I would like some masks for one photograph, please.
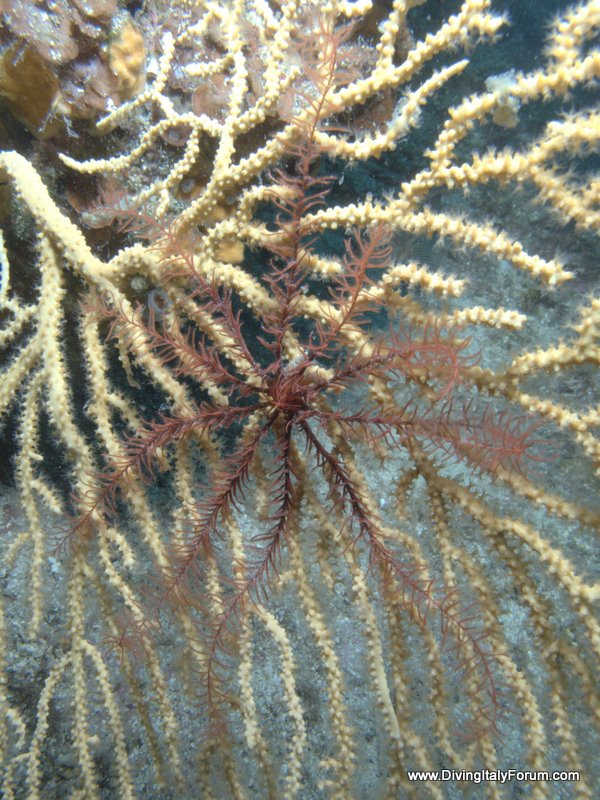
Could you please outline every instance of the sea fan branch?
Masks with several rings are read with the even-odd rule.
[[[193,531],[191,536],[183,536],[172,545],[168,559],[169,565],[163,574],[164,597],[174,597],[179,601],[185,602],[192,592],[189,586],[191,576],[198,570],[198,557],[202,552],[208,557],[212,552],[213,542],[218,533],[218,524],[221,519],[226,520],[232,511],[239,508],[244,496],[250,467],[261,443],[267,435],[276,418],[272,414],[244,444],[225,459],[220,473],[216,476],[203,499],[197,503],[193,510]]]
[[[271,497],[275,508],[269,520],[272,524],[265,533],[253,537],[254,558],[235,565],[237,576],[234,580],[235,593],[226,600],[224,610],[214,625],[210,627],[204,671],[208,705],[213,711],[217,700],[221,695],[219,689],[222,665],[220,654],[224,647],[224,641],[232,627],[236,626],[249,598],[259,602],[267,599],[269,586],[278,571],[282,545],[289,527],[296,505],[291,458],[291,444],[292,428],[291,415],[288,415],[283,430],[276,436],[276,443],[279,454],[275,471],[271,475],[272,484]]]
[[[487,633],[479,628],[474,616],[470,615],[471,607],[461,609],[454,589],[442,594],[435,591],[433,580],[419,578],[420,567],[410,566],[400,561],[383,542],[383,535],[372,511],[366,507],[364,500],[341,461],[328,451],[313,433],[307,423],[303,422],[301,426],[309,447],[315,454],[317,462],[323,471],[331,488],[341,495],[343,502],[348,506],[350,523],[355,523],[359,530],[353,542],[362,540],[368,545],[371,569],[377,563],[382,570],[385,586],[394,578],[400,586],[402,594],[401,600],[411,616],[421,627],[426,624],[433,610],[439,615],[443,646],[449,634],[453,636],[455,654],[460,655],[467,646],[471,653],[463,656],[458,668],[462,670],[476,671],[478,676],[477,697],[484,697],[479,704],[478,719],[485,719],[487,723],[476,730],[476,739],[496,730],[499,713],[500,690],[495,678],[494,668],[497,658],[485,645]]]

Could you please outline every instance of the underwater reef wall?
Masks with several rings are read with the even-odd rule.
[[[599,653],[600,293],[598,280],[600,5],[479,0],[310,1],[272,0],[108,2],[35,3],[0,1],[0,400],[0,737],[1,791],[5,798],[449,798],[594,798],[599,794]]]

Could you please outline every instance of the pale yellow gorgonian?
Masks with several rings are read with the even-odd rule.
[[[16,487],[1,494],[3,591],[0,595],[0,754],[6,798],[95,797],[379,798],[512,796],[517,784],[537,800],[556,795],[590,799],[599,793],[594,757],[600,731],[597,531],[600,518],[594,474],[600,467],[598,384],[600,301],[597,288],[598,178],[594,171],[600,131],[595,91],[600,72],[598,0],[583,1],[547,21],[531,8],[532,31],[522,26],[524,3],[508,20],[494,0],[396,0],[387,4],[333,0],[327,3],[254,0],[166,3],[155,1],[137,13],[147,52],[145,88],[101,120],[84,159],[62,153],[60,174],[37,152],[37,166],[20,152],[0,152],[2,235],[0,242],[0,415]],[[458,681],[435,629],[412,624],[397,598],[379,595],[364,562],[343,537],[342,521],[329,512],[309,454],[296,454],[306,522],[290,545],[271,602],[248,606],[238,640],[227,733],[206,730],[197,699],[201,645],[194,645],[193,608],[163,617],[163,629],[154,626],[146,588],[198,493],[198,476],[219,461],[221,443],[207,436],[163,454],[163,486],[149,489],[136,477],[126,483],[116,515],[94,519],[94,535],[63,554],[51,550],[69,509],[69,494],[84,497],[97,472],[122,455],[123,436],[163,409],[183,414],[194,399],[189,384],[134,331],[153,303],[168,323],[202,330],[220,353],[230,346],[226,329],[191,300],[184,284],[166,276],[164,261],[148,241],[115,233],[90,235],[93,214],[109,214],[102,200],[76,215],[60,189],[67,174],[118,188],[116,197],[168,222],[183,242],[192,241],[195,266],[232,291],[248,328],[257,332],[275,301],[263,278],[272,168],[286,160],[310,111],[311,91],[298,46],[323,25],[335,28],[353,21],[356,27],[340,51],[340,80],[331,97],[330,123],[315,134],[337,179],[325,205],[306,220],[327,244],[309,259],[315,275],[298,307],[309,321],[328,317],[326,281],[340,270],[340,233],[382,221],[391,232],[395,256],[369,289],[391,319],[407,326],[457,325],[481,357],[464,375],[464,387],[500,409],[505,402],[537,417],[557,456],[532,476],[502,470],[493,480],[476,462],[440,461],[427,447],[397,448],[382,462],[331,429],[331,441],[400,552],[475,603],[497,657],[507,711],[499,736],[464,745],[456,734],[469,718],[468,676]],[[253,469],[251,501],[229,520],[216,560],[207,567],[208,610],[217,614],[227,590],[218,559],[242,559],[266,503],[267,458]],[[406,770],[455,769],[579,770],[580,779],[561,785],[540,774],[507,783],[411,782]],[[77,298],[97,294],[131,320],[131,328],[107,343],[102,322]],[[376,380],[364,389],[390,405],[404,402],[403,388]],[[347,336],[348,354],[369,351],[371,338],[359,330]],[[227,392],[207,379],[203,386],[215,404],[228,404]],[[285,343],[290,363],[300,355],[292,337]]]

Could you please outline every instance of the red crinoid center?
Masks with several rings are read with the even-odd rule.
[[[290,415],[309,410],[314,388],[305,376],[299,374],[297,368],[287,374],[284,370],[278,371],[268,383],[266,394],[268,398],[267,403],[273,409]]]

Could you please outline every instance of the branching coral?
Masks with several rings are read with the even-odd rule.
[[[332,87],[314,135],[305,136],[319,98],[298,61],[299,43],[312,37],[328,64],[327,40],[305,7],[257,2],[177,5],[178,30],[165,21],[148,88],[100,122],[101,130],[131,127],[132,146],[122,155],[64,165],[85,174],[117,177],[125,203],[159,219],[176,247],[170,251],[115,233],[115,256],[101,260],[25,159],[13,153],[0,154],[2,177],[14,191],[16,209],[36,232],[37,262],[18,260],[16,228],[7,227],[0,251],[4,366],[0,412],[17,433],[15,464],[22,518],[10,527],[4,557],[7,581],[0,632],[0,730],[6,795],[39,797],[63,791],[50,757],[70,739],[76,765],[75,790],[88,796],[169,796],[169,782],[181,796],[452,796],[440,783],[410,784],[407,768],[525,766],[530,770],[581,769],[573,796],[594,796],[593,748],[598,729],[597,658],[600,648],[593,560],[599,513],[590,497],[600,454],[597,432],[598,301],[588,271],[574,268],[566,251],[583,253],[598,230],[597,187],[587,154],[598,147],[598,119],[591,92],[600,72],[596,2],[582,3],[554,21],[541,66],[485,88],[480,65],[454,53],[495,40],[508,23],[484,0],[457,1],[447,13],[435,3],[398,2],[378,21],[370,3],[325,3],[320,24],[332,35],[353,18],[363,32],[338,47],[345,77]],[[418,585],[458,586],[495,654],[494,679],[511,687],[492,706],[500,735],[461,745],[453,732],[477,715],[481,671],[452,669],[439,625],[413,625],[406,608],[424,609],[400,591],[377,592],[377,566],[344,525],[349,510],[359,528],[363,508],[395,560],[422,567]],[[200,512],[216,497],[202,490],[223,468],[243,470],[244,455],[271,408],[273,436],[254,449],[242,499],[225,505],[214,548],[201,559],[203,594],[186,591],[171,613],[148,597],[147,578],[156,568],[166,581],[194,546]],[[235,650],[234,671],[220,710],[228,724],[214,733],[195,717],[213,631],[231,610],[241,618],[220,644]],[[266,603],[261,591],[232,607],[253,562],[256,532],[284,520],[287,549]],[[288,176],[295,160],[308,183],[319,174],[302,167],[302,142],[312,142],[334,180],[323,206],[302,207],[299,268],[290,254],[295,210],[311,201]],[[230,431],[201,426],[166,450],[150,442],[170,420],[193,420],[199,408],[233,424],[237,408],[255,404],[256,426]],[[72,514],[89,522],[68,553],[47,563],[47,548],[66,508],[55,453],[74,493]],[[9,659],[24,659],[22,607],[28,608],[28,658],[43,665],[43,639],[52,636],[46,670],[33,692],[36,717],[20,703],[27,677],[10,673]],[[378,260],[367,284],[357,265],[384,229],[393,248],[389,260]],[[555,460],[524,467],[535,438],[553,439]],[[365,381],[354,396],[346,381],[338,398],[327,385],[352,365]],[[163,321],[153,327],[143,293],[161,292]],[[94,501],[102,487],[90,479],[108,469],[112,508]],[[493,119],[509,100],[518,120],[515,128],[496,127]],[[377,334],[377,314],[360,321],[369,308],[384,311],[395,333]],[[394,445],[347,435],[375,425]],[[285,418],[292,413],[294,433],[311,440],[312,453],[294,446]],[[544,779],[530,781],[531,796],[540,800],[554,790]],[[99,296],[114,321],[109,341],[97,310]],[[283,502],[295,508],[266,524],[263,517]],[[468,361],[459,343],[470,337],[479,362]],[[572,238],[553,253],[558,230],[575,231]],[[152,764],[154,789],[141,788],[146,764]],[[89,301],[77,310],[72,295],[83,286]],[[352,228],[364,232],[343,258]],[[555,118],[561,100],[573,104],[568,116]],[[438,613],[452,601],[432,593]],[[488,796],[503,796],[504,788],[489,782]],[[49,724],[52,707],[62,709],[54,730]],[[459,278],[437,268],[451,262]],[[280,203],[278,224],[267,206]],[[284,321],[287,293],[294,309]],[[143,483],[152,461],[154,483]],[[391,175],[388,192],[375,187]]]
[[[173,600],[188,611],[207,601],[206,576],[221,529],[248,500],[248,483],[265,442],[274,438],[272,464],[261,491],[267,496],[267,530],[252,537],[248,559],[233,564],[234,585],[216,618],[200,621],[210,630],[202,651],[209,714],[217,714],[216,697],[229,698],[220,686],[222,646],[252,600],[267,600],[267,587],[274,582],[306,488],[297,478],[298,445],[314,458],[333,510],[346,516],[350,544],[366,547],[371,571],[379,573],[386,592],[405,605],[410,618],[424,625],[430,616],[439,619],[442,634],[470,668],[476,719],[472,734],[478,738],[495,731],[501,698],[494,674],[494,659],[471,609],[465,615],[455,588],[442,591],[420,575],[424,565],[404,563],[385,543],[381,520],[367,501],[362,487],[337,452],[336,440],[359,436],[373,447],[380,441],[465,456],[478,467],[524,474],[527,459],[540,460],[532,434],[538,424],[511,420],[509,414],[475,416],[467,405],[458,416],[450,397],[474,360],[463,353],[468,344],[428,324],[419,334],[392,330],[389,339],[369,337],[373,312],[382,302],[371,299],[369,272],[388,268],[391,251],[383,226],[346,244],[340,273],[332,279],[326,316],[302,336],[298,312],[303,287],[311,276],[307,263],[317,252],[313,230],[304,218],[324,203],[331,178],[313,175],[322,152],[315,142],[323,120],[331,115],[330,96],[339,84],[338,54],[345,35],[318,28],[316,35],[330,61],[313,60],[304,47],[305,71],[314,83],[315,97],[307,102],[311,113],[300,127],[303,137],[291,151],[297,162],[293,176],[279,172],[272,196],[278,209],[274,231],[264,244],[276,257],[268,259],[263,282],[276,302],[264,315],[259,342],[267,358],[258,357],[233,307],[231,293],[200,273],[191,250],[186,250],[174,231],[155,224],[143,213],[117,205],[114,211],[128,229],[139,228],[158,237],[155,246],[163,254],[166,275],[185,284],[187,302],[208,313],[229,339],[222,355],[194,330],[182,331],[177,322],[158,329],[152,312],[147,325],[141,324],[139,311],[132,315],[96,302],[97,314],[111,320],[110,338],[124,339],[133,353],[146,341],[163,364],[198,386],[201,379],[228,393],[228,405],[204,401],[184,414],[146,423],[141,432],[126,442],[124,455],[87,495],[88,506],[69,534],[70,539],[93,536],[96,513],[115,515],[115,494],[133,472],[149,477],[158,457],[195,436],[240,427],[239,440],[209,481],[204,497],[191,509],[194,530],[172,546],[157,605]],[[331,409],[329,396],[369,382],[382,384],[395,377],[417,384],[418,394],[430,398],[425,411],[416,400],[398,408],[387,406],[375,395],[370,405],[351,412]],[[364,344],[351,356],[343,343],[359,336]],[[291,347],[298,355],[288,358]]]

